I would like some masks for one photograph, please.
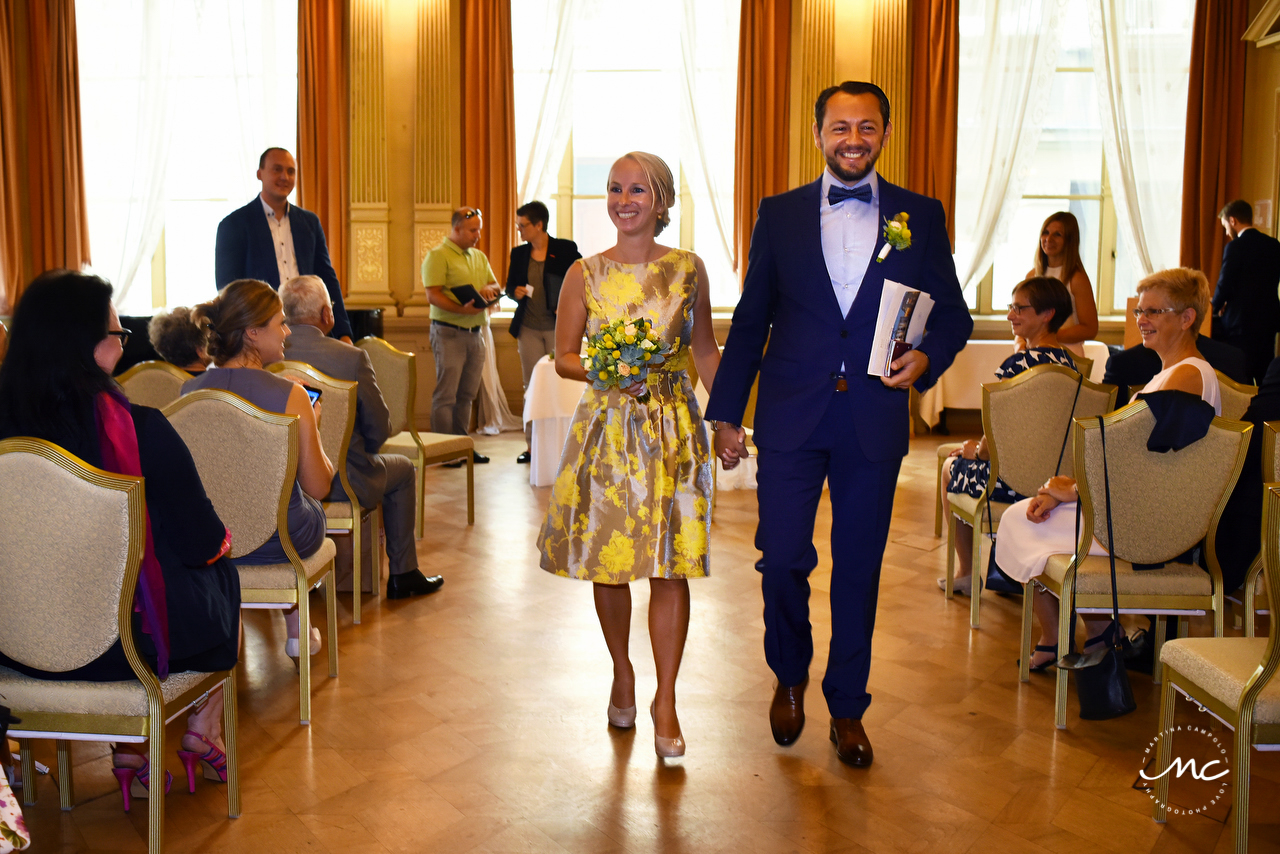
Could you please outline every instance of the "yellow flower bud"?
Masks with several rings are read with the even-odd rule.
[[[620,358],[620,351],[616,350],[612,351],[612,356],[615,360],[616,359]]]

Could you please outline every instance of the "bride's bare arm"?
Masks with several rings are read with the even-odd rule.
[[[580,263],[574,263],[566,274],[562,284],[557,308],[555,362],[558,375],[567,379],[586,382],[586,372],[581,362],[580,348],[586,326],[585,285]]]
[[[700,257],[695,256],[698,282],[694,308],[694,320],[690,348],[699,377],[704,387],[710,392],[720,361],[720,353],[712,326],[711,303],[709,280],[704,263]]]

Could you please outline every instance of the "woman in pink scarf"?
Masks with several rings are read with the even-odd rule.
[[[111,302],[112,286],[98,277],[61,270],[43,274],[28,286],[14,314],[8,352],[0,370],[0,439],[24,434],[51,441],[93,466],[145,479],[148,531],[135,602],[134,631],[139,651],[162,679],[172,672],[224,670],[234,666],[238,658],[240,591],[237,570],[225,556],[229,548],[228,534],[206,496],[189,451],[159,410],[130,404],[111,376],[130,331],[123,329]],[[179,754],[187,768],[189,785],[193,787],[195,766],[204,764],[206,778],[226,781],[221,729],[222,699],[220,690],[190,714]],[[119,640],[100,657],[86,666],[65,672],[41,672],[0,654],[0,665],[37,677],[61,680],[115,681],[135,679]],[[130,745],[113,752],[113,765],[128,810],[130,797],[146,797],[150,780],[144,745]]]

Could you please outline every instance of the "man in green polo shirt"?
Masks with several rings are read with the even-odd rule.
[[[483,329],[488,323],[487,310],[469,301],[464,304],[458,301],[453,288],[469,284],[487,300],[494,300],[501,292],[486,256],[476,248],[482,230],[482,214],[478,208],[464,207],[453,211],[450,235],[427,254],[422,266],[422,279],[431,307],[430,339],[436,367],[436,384],[432,400],[432,431],[437,433],[467,434],[473,402],[480,388],[485,355]],[[488,458],[475,453],[474,462],[488,462]]]

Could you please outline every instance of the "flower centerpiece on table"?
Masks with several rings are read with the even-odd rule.
[[[624,391],[638,384],[642,386],[647,382],[650,369],[664,363],[672,348],[655,334],[650,321],[642,319],[620,319],[602,327],[597,334],[588,338],[586,352],[582,360],[588,379],[596,390],[605,390],[615,387]],[[642,403],[648,403],[651,394],[646,391],[635,398]]]

